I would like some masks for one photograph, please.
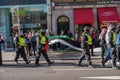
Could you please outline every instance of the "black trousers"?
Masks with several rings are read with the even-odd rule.
[[[104,43],[100,45],[101,49],[101,56],[103,62],[104,60],[104,59],[106,51],[106,45]]]
[[[18,48],[17,52],[16,50],[16,55],[15,60],[18,61],[19,56],[22,56],[23,60],[27,63],[28,61],[26,57],[26,56],[25,52],[24,47],[20,47],[22,48]]]
[[[93,49],[93,45],[94,44],[90,45],[90,51],[92,52],[90,52],[93,57],[94,54]]]
[[[81,65],[82,60],[85,58],[87,59],[85,60],[87,60],[89,65],[92,65],[91,60],[90,52],[90,48],[88,46],[83,52],[81,56],[80,55],[79,63],[77,63]]]
[[[2,52],[0,50],[0,66],[2,63]]]
[[[117,60],[118,61],[120,62],[120,44],[115,46],[117,47],[116,48]]]
[[[43,50],[40,48],[39,48],[36,56],[35,63],[35,64],[39,64],[39,59],[41,55],[42,54],[47,62],[48,63],[50,63],[50,60],[47,53],[45,49]]]

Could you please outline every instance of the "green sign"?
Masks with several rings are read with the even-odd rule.
[[[24,9],[23,10],[15,11],[15,14],[18,15],[27,15],[28,13],[28,11]]]

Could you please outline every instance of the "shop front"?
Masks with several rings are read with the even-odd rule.
[[[74,17],[75,31],[75,35],[81,36],[81,35],[84,30],[85,25],[86,26],[93,27],[91,26],[95,23],[94,22],[93,9],[91,8],[76,8],[72,11],[74,11]]]
[[[12,40],[13,34],[14,36],[16,32],[21,31],[24,33],[27,32],[31,31],[35,31],[41,28],[46,28],[47,26],[47,7],[46,0],[15,0],[17,1],[11,0],[0,0],[0,34],[5,34],[6,41],[7,45],[6,47],[10,47],[12,46],[11,42],[12,44]]]
[[[117,25],[117,24],[119,21],[119,17],[118,12],[116,7],[108,7],[104,8],[97,8],[98,20],[99,24],[101,27],[99,28],[106,27],[108,26],[108,24],[113,23],[111,24]]]

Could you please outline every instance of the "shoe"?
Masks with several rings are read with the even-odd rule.
[[[35,64],[35,66],[42,66],[39,64]]]
[[[30,62],[31,61],[27,61],[26,64],[29,64]]]
[[[91,54],[91,56],[96,56],[93,54]]]
[[[83,66],[79,63],[77,64],[75,65],[77,66]]]
[[[13,60],[18,64],[19,64],[17,59]]]
[[[49,65],[54,64],[54,62],[49,62],[48,65],[51,66]]]
[[[117,70],[119,69],[115,66],[113,66],[112,69]]]
[[[0,66],[4,66],[3,62],[2,64],[1,62]]]
[[[87,66],[90,68],[93,68],[93,66],[91,65]]]
[[[120,65],[120,62],[116,62],[117,65]]]
[[[111,65],[112,64],[112,60],[108,60],[108,64]]]

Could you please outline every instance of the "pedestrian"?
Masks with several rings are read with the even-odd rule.
[[[120,26],[116,29],[118,29],[116,37],[116,47],[117,59],[117,64],[119,64],[120,66]]]
[[[18,59],[20,55],[24,60],[26,64],[29,64],[30,63],[27,58],[25,52],[24,45],[25,47],[25,37],[24,36],[20,31],[19,34],[17,38],[16,39],[17,50],[15,58],[15,61],[18,65]]]
[[[51,62],[49,58],[46,50],[45,49],[46,44],[48,41],[48,39],[46,35],[45,36],[45,32],[44,29],[41,33],[41,35],[37,35],[36,38],[36,46],[37,52],[35,60],[35,64],[36,66],[41,65],[39,63],[39,59],[41,55],[41,52],[42,54],[46,60],[49,66],[55,62]]]
[[[101,49],[101,53],[102,61],[104,61],[104,59],[106,52],[106,44],[105,37],[107,30],[106,28],[103,28],[99,36],[100,44]]]
[[[110,57],[111,57],[112,61],[112,67],[113,69],[117,69],[116,64],[116,47],[115,49],[116,43],[116,37],[115,30],[114,32],[115,26],[113,24],[109,24],[108,29],[106,35],[106,39],[107,49],[111,50],[110,51]],[[102,61],[103,68],[104,66],[105,68],[105,63],[110,59],[109,57],[106,57],[104,61]]]
[[[87,67],[94,67],[92,65],[90,51],[90,46],[92,43],[92,39],[89,33],[90,28],[87,26],[85,26],[84,31],[82,34],[81,45],[81,49],[82,47],[83,51],[82,55],[81,55],[79,60],[77,66],[81,66],[81,63],[84,58],[86,58],[88,62],[89,66]]]
[[[65,50],[65,45],[61,43],[60,44],[60,50],[64,50],[63,51]],[[59,36],[65,36],[65,31],[63,30],[61,30],[61,32]]]
[[[33,50],[34,54],[34,57],[36,55],[35,51],[36,52],[35,46],[36,48],[36,37],[34,32],[32,32],[32,36],[30,41],[32,42],[30,42],[31,44],[30,54],[33,55],[32,52]]]
[[[30,54],[28,46],[30,42],[29,37],[28,39],[28,34],[26,32],[24,36],[25,36],[25,52],[28,59],[30,55],[28,54]]]
[[[73,38],[73,35],[69,29],[67,32],[67,36],[71,39]]]
[[[90,45],[90,49],[91,53],[90,51],[92,57],[93,55],[94,57],[94,53],[93,49],[95,46],[96,38],[96,34],[94,28],[91,28],[90,30],[90,34],[92,38],[92,44]]]
[[[0,66],[2,66],[3,65],[2,60],[2,53],[1,48],[1,44],[5,42],[1,39],[1,34],[0,36]]]
[[[5,47],[6,42],[4,32],[1,36],[1,38],[4,42],[1,44],[2,48],[2,51],[6,51],[5,50],[6,45]]]

